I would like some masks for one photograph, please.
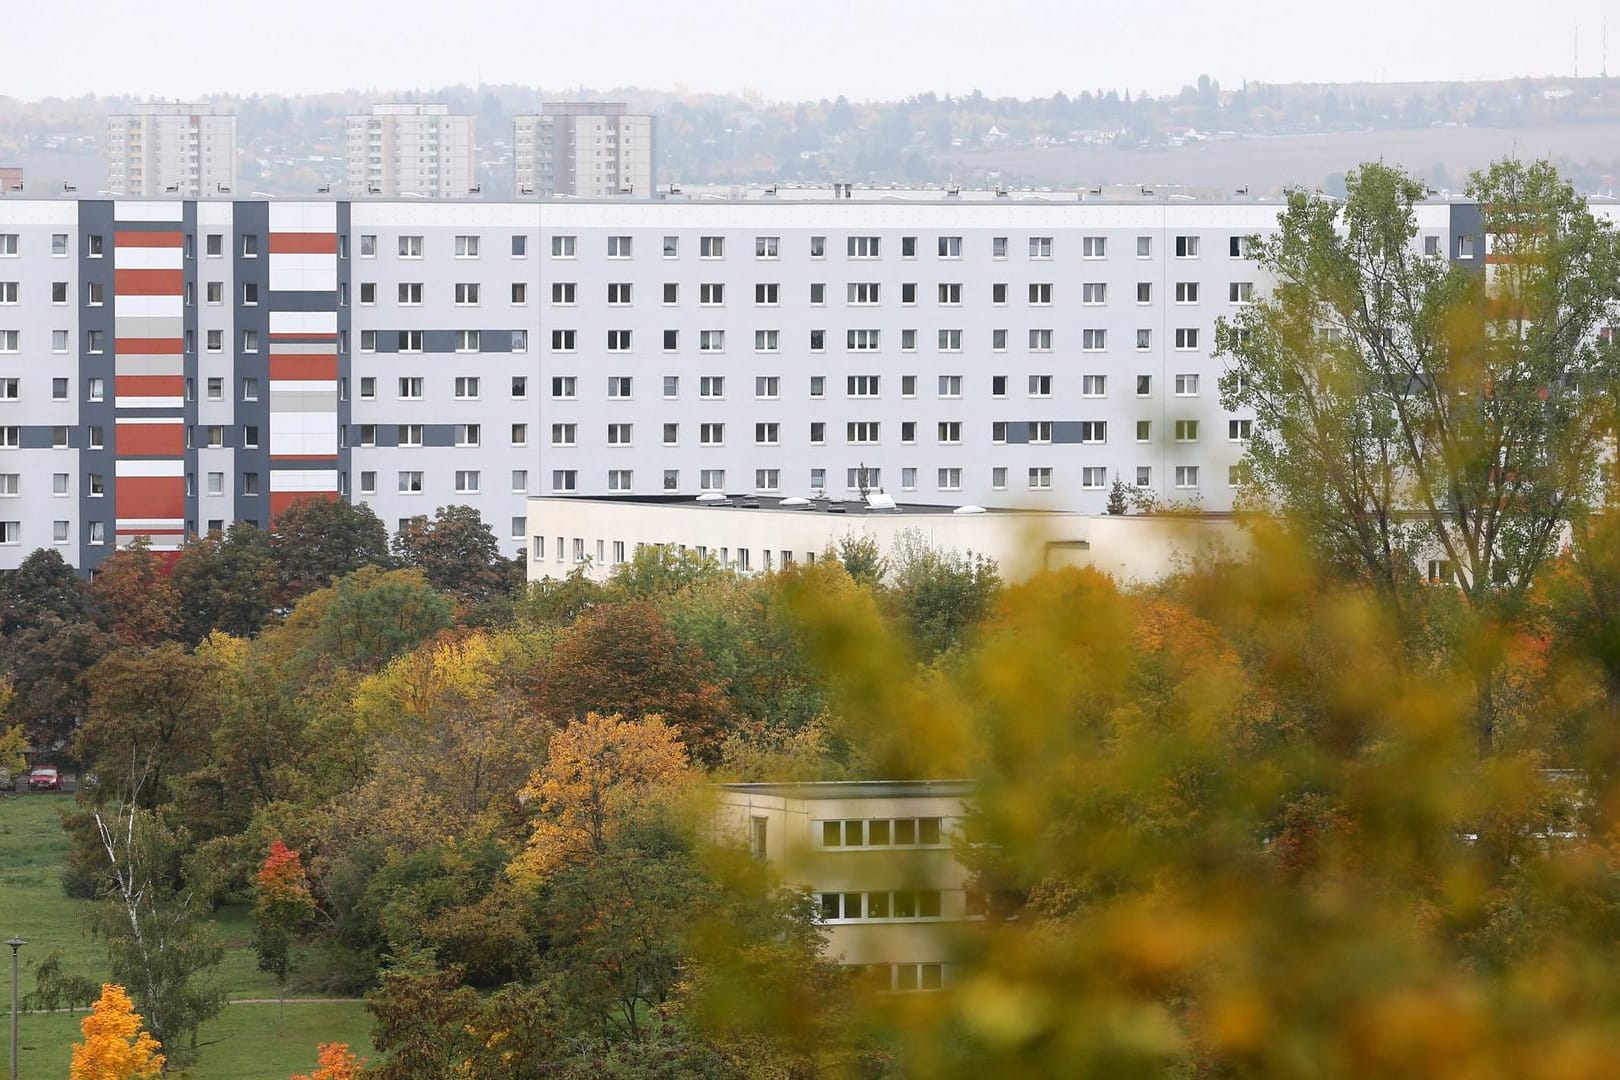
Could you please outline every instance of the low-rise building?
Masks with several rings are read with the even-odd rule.
[[[1063,566],[1092,566],[1123,582],[1157,581],[1197,558],[1246,551],[1246,536],[1231,515],[1096,515],[1072,512],[897,503],[881,493],[854,500],[757,496],[680,498],[646,497],[534,497],[529,500],[527,577],[531,581],[565,577],[576,570],[602,582],[644,545],[675,545],[743,573],[767,572],[818,559],[848,537],[870,537],[886,556],[908,540],[937,549],[978,554],[993,560],[1004,578],[1018,580]]]
[[[723,831],[769,863],[787,885],[805,888],[814,895],[818,917],[827,930],[827,955],[841,964],[862,967],[880,985],[896,990],[940,989],[951,981],[951,927],[984,915],[983,898],[969,889],[970,875],[955,854],[974,787],[971,780],[724,784],[720,788],[720,818]]]

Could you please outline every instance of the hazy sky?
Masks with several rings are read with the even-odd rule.
[[[1242,82],[1450,79],[1559,74],[1596,74],[1602,63],[1603,13],[1614,11],[1612,68],[1620,75],[1620,5],[1598,0],[1363,0],[1325,4],[1296,0],[508,0],[261,0],[207,0],[182,6],[87,0],[9,0],[6,60],[0,67],[0,94],[28,99],[91,92],[190,97],[205,93],[424,88],[459,83],[525,83],[555,90],[578,86],[756,92],[770,100],[829,97],[892,98],[926,90],[1029,96],[1103,88],[1168,92],[1206,72],[1227,86]]]

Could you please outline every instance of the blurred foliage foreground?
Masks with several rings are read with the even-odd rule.
[[[1148,593],[1124,594],[1099,574],[1065,570],[1007,590],[971,645],[903,679],[910,661],[870,604],[805,572],[792,598],[815,650],[835,675],[845,738],[865,745],[879,776],[976,776],[980,784],[973,845],[959,852],[994,899],[990,918],[964,927],[952,988],[939,995],[904,995],[853,1013],[882,1028],[909,1076],[1612,1077],[1620,1060],[1620,898],[1610,749],[1616,734],[1614,628],[1592,625],[1615,601],[1620,537],[1611,521],[1581,559],[1565,554],[1533,614],[1496,646],[1509,656],[1497,686],[1498,745],[1482,758],[1472,735],[1476,692],[1465,661],[1482,635],[1452,588],[1417,588],[1399,621],[1373,589],[1328,581],[1283,533],[1259,530],[1253,559],[1192,573]]]

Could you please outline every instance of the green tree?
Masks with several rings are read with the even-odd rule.
[[[96,616],[96,606],[84,582],[56,549],[40,548],[31,553],[7,579],[7,587],[0,595],[0,634],[10,635],[22,629],[37,626],[47,617],[69,624],[85,623]]]
[[[895,537],[892,569],[893,585],[886,599],[909,628],[917,652],[928,660],[951,648],[962,644],[975,627],[989,614],[1002,584],[994,562],[981,555],[939,549],[928,542],[918,530],[905,530]]]
[[[336,580],[366,566],[388,569],[392,564],[386,527],[368,505],[310,497],[293,502],[275,520],[272,529],[272,551],[280,581],[279,606],[288,607],[306,594],[328,587]]]
[[[112,976],[128,987],[152,1034],[162,1043],[171,1064],[184,1065],[195,1057],[197,1027],[217,1015],[224,1002],[224,992],[207,977],[224,956],[224,948],[196,896],[177,882],[180,855],[190,843],[184,832],[171,829],[159,813],[122,801],[92,811],[110,885],[103,899],[86,914],[94,931],[105,941]]]
[[[91,708],[73,743],[76,755],[98,778],[95,798],[127,801],[144,808],[156,807],[170,799],[172,779],[200,765],[207,751],[217,710],[215,667],[211,662],[170,643],[144,653],[122,648],[106,657],[90,672]]]
[[[430,587],[419,569],[385,571],[375,566],[365,566],[299,601],[282,629],[281,639],[294,650],[300,666],[306,670],[373,670],[451,625],[452,603]]]
[[[225,534],[213,533],[191,540],[175,563],[171,575],[181,622],[180,635],[187,643],[196,644],[216,630],[242,638],[256,634],[274,610],[279,581],[269,533],[244,523],[235,523]]]
[[[1256,417],[1246,456],[1246,494],[1287,514],[1324,558],[1397,600],[1424,558],[1446,562],[1478,623],[1467,660],[1476,684],[1476,737],[1481,754],[1494,744],[1493,692],[1505,629],[1521,615],[1526,592],[1558,548],[1564,525],[1598,494],[1599,463],[1620,369],[1620,352],[1599,338],[1620,285],[1620,255],[1614,233],[1548,164],[1503,161],[1472,177],[1467,192],[1480,203],[1483,237],[1493,259],[1484,273],[1418,252],[1415,204],[1425,196],[1424,185],[1391,166],[1367,165],[1348,176],[1345,201],[1293,192],[1275,236],[1252,247],[1259,268],[1277,281],[1272,293],[1217,330],[1218,352],[1231,360],[1221,384],[1223,406]]]

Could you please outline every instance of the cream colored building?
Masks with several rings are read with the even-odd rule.
[[[346,117],[346,193],[352,198],[414,196],[455,200],[476,193],[476,167],[473,116],[451,114],[446,104],[378,104],[367,114]]]
[[[673,499],[654,497],[589,498],[536,496],[529,499],[527,576],[530,581],[564,577],[578,569],[593,580],[604,581],[642,545],[671,545],[719,560],[722,565],[744,573],[768,572],[819,558],[849,536],[871,537],[886,556],[906,541],[920,541],[933,548],[981,554],[993,560],[1004,578],[1017,581],[1062,566],[1092,566],[1123,583],[1157,581],[1195,559],[1247,551],[1247,537],[1230,515],[1170,516],[1113,516],[1051,511],[901,504],[878,510],[863,500],[837,501],[760,497]]]
[[[984,914],[983,900],[968,888],[970,876],[954,855],[973,788],[971,780],[721,784],[719,816],[724,835],[770,863],[786,884],[810,890],[828,937],[827,954],[841,964],[865,967],[880,985],[896,990],[934,990],[950,983],[951,929]]]
[[[654,119],[651,115],[627,113],[624,103],[572,102],[544,104],[539,115],[518,116],[513,119],[514,191],[520,195],[568,195],[583,198],[634,197],[651,198],[654,180]]]
[[[127,112],[108,117],[107,164],[107,189],[117,195],[148,197],[168,195],[187,198],[232,197],[237,183],[236,116],[219,112],[211,104],[136,104]]]

